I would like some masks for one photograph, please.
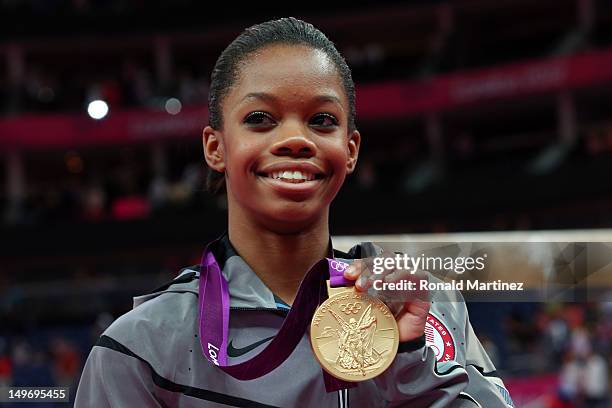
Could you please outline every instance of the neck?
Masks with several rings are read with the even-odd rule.
[[[277,232],[272,228],[268,228],[234,212],[230,208],[228,220],[228,232],[231,243],[245,261],[273,293],[291,306],[295,298],[301,281],[310,268],[318,261],[327,256],[329,243],[329,236],[328,217],[326,212],[324,217],[296,232],[289,233]]]

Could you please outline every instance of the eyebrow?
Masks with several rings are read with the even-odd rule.
[[[248,99],[259,99],[263,100],[267,102],[278,102],[278,98],[271,94],[263,92],[252,92],[244,96],[240,102],[242,102]],[[325,94],[321,95],[318,95],[313,98],[313,100],[321,103],[326,102],[336,103],[342,107],[342,104],[339,98],[333,95],[329,94]]]

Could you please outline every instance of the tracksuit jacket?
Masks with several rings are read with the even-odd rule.
[[[431,294],[432,303],[424,338],[400,344],[397,356],[391,366],[376,378],[359,383],[357,387],[328,393],[325,389],[321,367],[314,357],[307,332],[287,360],[271,372],[255,380],[243,381],[235,379],[204,359],[199,337],[198,294],[199,266],[184,268],[176,279],[150,294],[134,298],[134,308],[116,320],[102,335],[92,349],[85,365],[77,392],[75,408],[102,407],[334,407],[439,407],[492,408],[513,406],[507,390],[475,334],[469,321],[466,307],[459,292],[437,292]],[[212,245],[214,255],[228,283],[230,292],[230,321],[228,347],[228,364],[235,364],[249,359],[261,351],[280,329],[289,307],[272,293],[237,253],[226,235]],[[356,245],[346,254],[334,249],[334,257],[345,262],[376,255],[376,247],[370,244]]]

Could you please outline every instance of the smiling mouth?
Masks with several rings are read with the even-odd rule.
[[[304,183],[310,181],[323,179],[325,175],[321,174],[313,173],[301,170],[283,170],[281,171],[276,171],[268,173],[260,172],[257,173],[258,176],[272,179],[294,184]]]

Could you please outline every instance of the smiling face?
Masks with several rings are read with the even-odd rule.
[[[225,173],[230,217],[234,216],[247,217],[281,232],[299,231],[310,223],[327,220],[329,205],[339,190],[347,174],[353,171],[359,150],[360,136],[357,131],[348,132],[348,100],[337,71],[325,53],[307,46],[276,44],[259,50],[248,57],[241,66],[237,81],[222,102],[223,127],[220,131],[207,127],[204,131],[204,144],[207,162],[211,168]]]

